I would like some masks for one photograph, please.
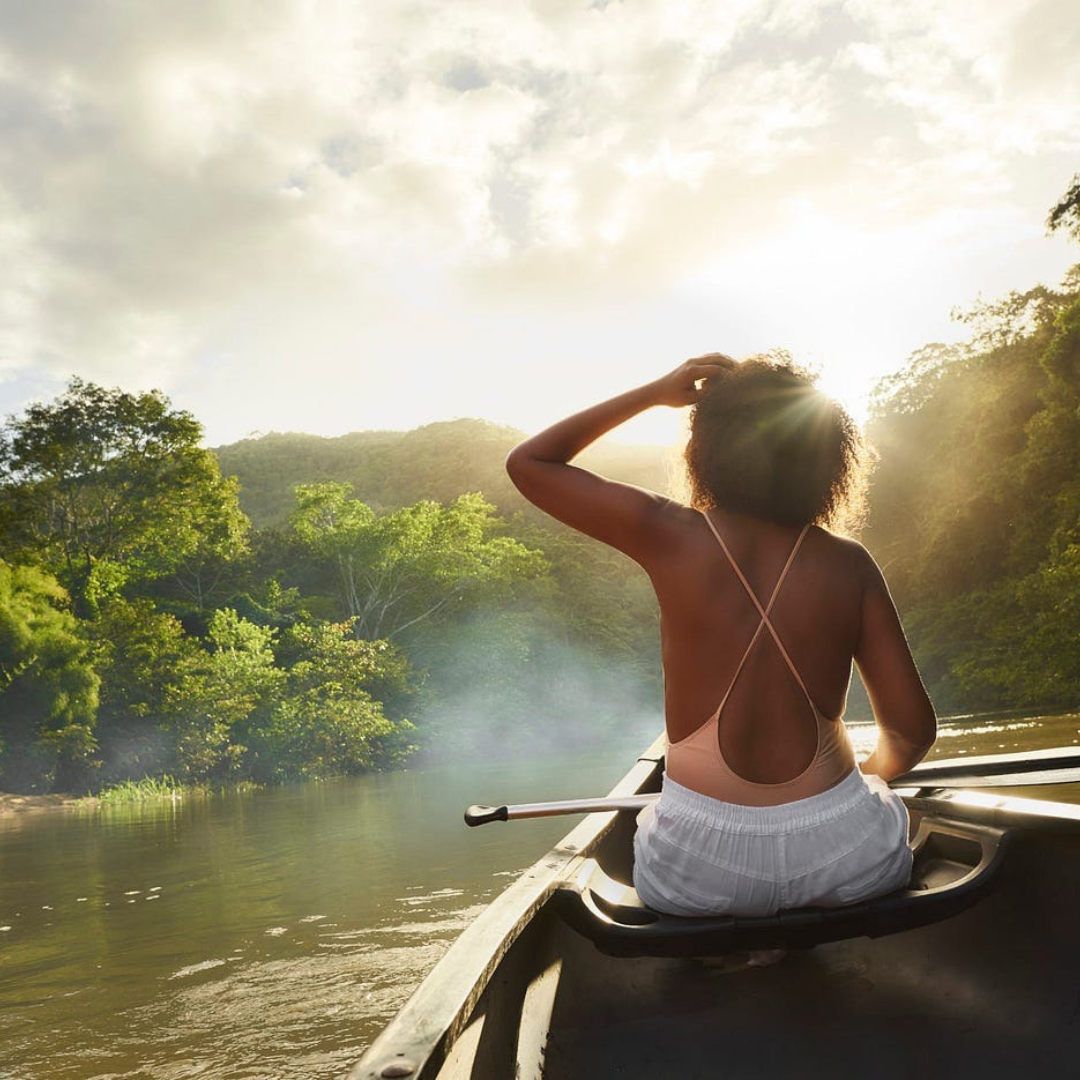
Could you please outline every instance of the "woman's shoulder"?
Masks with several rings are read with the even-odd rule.
[[[880,577],[880,571],[875,560],[866,547],[855,538],[832,532],[826,528],[815,525],[810,527],[810,533],[815,539],[815,547],[821,556],[834,563],[838,568],[866,579]]]
[[[809,532],[817,537],[833,551],[847,553],[849,557],[858,558],[869,557],[867,550],[861,542],[854,538],[840,533],[834,532],[823,526],[814,524],[810,526]]]

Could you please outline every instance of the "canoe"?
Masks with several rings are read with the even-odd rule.
[[[939,779],[900,790],[909,808],[921,814],[913,877],[908,889],[854,907],[783,912],[772,918],[673,919],[645,909],[631,887],[633,813],[591,813],[507,889],[466,929],[350,1072],[350,1080],[385,1080],[396,1077],[448,1080],[663,1078],[911,1077],[916,1075],[1061,1077],[1075,1075],[1080,1044],[1080,807],[945,784]],[[656,740],[609,794],[614,800],[659,791],[663,767],[663,739]],[[1004,755],[977,759],[987,778],[1015,771]],[[784,948],[787,955],[769,966],[750,966],[751,951]]]

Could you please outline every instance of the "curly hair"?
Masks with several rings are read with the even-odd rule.
[[[864,517],[866,488],[875,455],[847,411],[815,387],[813,375],[796,366],[785,354],[753,357],[706,382],[701,396],[691,411],[690,436],[684,452],[691,505],[700,510],[716,509],[744,513],[785,525],[818,524],[836,531],[854,532]]]

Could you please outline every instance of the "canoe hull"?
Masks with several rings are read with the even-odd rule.
[[[1008,849],[990,892],[967,909],[943,921],[879,938],[858,937],[790,951],[779,964],[748,968],[745,949],[717,958],[606,956],[562,919],[554,896],[594,857],[614,879],[629,880],[632,815],[593,815],[534,867],[468,929],[350,1074],[352,1080],[400,1076],[474,1080],[694,1077],[827,1077],[868,1075],[909,1080],[916,1068],[930,1075],[1059,1077],[1073,1074],[1080,1039],[1080,918],[1080,813],[1076,807],[1054,806],[972,794],[914,791],[906,794],[911,805],[952,819],[1009,828]],[[656,790],[661,772],[655,746],[614,791]]]
[[[1063,1077],[1074,1073],[1080,1041],[1080,991],[1077,980],[1080,940],[1080,837],[1031,833],[1016,837],[991,894],[963,913],[933,925],[878,939],[854,938],[793,952],[773,967],[747,969],[745,956],[733,955],[725,966],[682,960],[608,958],[555,927],[563,957],[563,974],[542,1073],[546,1077],[818,1077],[863,1076],[909,1078],[918,1075]]]

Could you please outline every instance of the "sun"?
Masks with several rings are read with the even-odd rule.
[[[860,427],[865,426],[869,415],[869,403],[871,388],[870,381],[853,373],[850,369],[836,365],[822,368],[815,383],[822,392],[840,404]]]

